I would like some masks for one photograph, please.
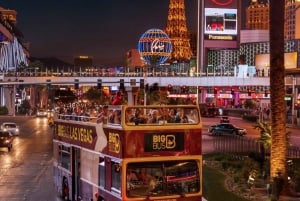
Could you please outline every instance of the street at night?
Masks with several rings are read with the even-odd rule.
[[[1,167],[0,176],[0,200],[3,201],[12,200],[10,201],[30,200],[34,201],[35,200],[51,201],[56,200],[57,197],[53,188],[52,167],[52,136],[51,131],[47,123],[47,118],[25,117],[16,117],[0,116],[0,122],[9,121],[16,122],[20,127],[20,135],[15,137],[12,150],[8,153],[7,148],[0,148],[0,169]]]

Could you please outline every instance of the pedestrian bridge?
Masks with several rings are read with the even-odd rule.
[[[103,86],[110,86],[119,85],[121,79],[123,79],[125,86],[139,86],[140,80],[144,78],[144,83],[150,85],[157,82],[160,86],[166,86],[170,85],[183,86],[183,85],[190,86],[201,86],[205,87],[216,86],[269,86],[270,81],[269,77],[245,77],[223,76],[150,76],[152,77],[144,76],[112,76],[114,77],[106,76],[86,76],[82,77],[78,76],[38,76],[40,77],[24,76],[20,77],[16,76],[4,76],[3,82],[0,85],[6,85],[19,84],[20,80],[25,85],[45,84],[50,83],[54,85],[73,85],[76,79],[81,86],[92,86],[97,84],[98,79],[101,79]]]

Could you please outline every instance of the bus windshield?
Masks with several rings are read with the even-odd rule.
[[[181,195],[200,192],[199,170],[197,162],[194,160],[184,160],[182,161],[178,161],[154,162],[148,162],[128,163],[127,170],[127,196],[130,197],[153,196]]]

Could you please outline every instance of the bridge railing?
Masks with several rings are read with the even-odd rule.
[[[221,77],[237,77],[233,71],[221,72],[201,72],[197,73],[179,72],[147,72],[149,73],[141,72],[19,72],[10,71],[6,72],[0,73],[6,77],[47,77],[51,76],[56,77]],[[252,77],[269,77],[269,75],[267,76],[263,76],[260,74],[256,75],[255,73]],[[246,77],[250,77],[249,75],[246,75]]]

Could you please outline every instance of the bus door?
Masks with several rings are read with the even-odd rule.
[[[72,147],[72,155],[73,159],[72,160],[72,200],[77,200],[77,199],[81,192],[80,191],[80,149],[75,147]]]

